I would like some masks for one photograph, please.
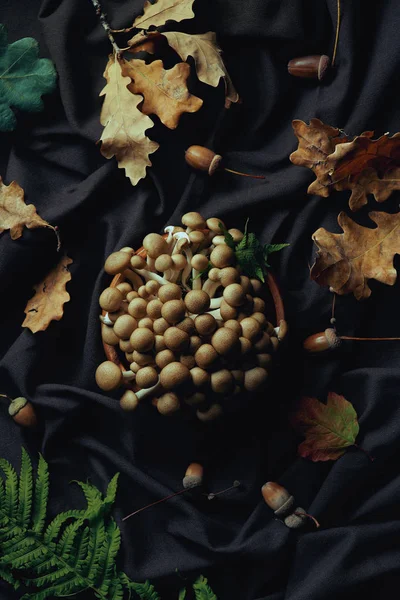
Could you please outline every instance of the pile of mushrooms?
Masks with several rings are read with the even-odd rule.
[[[129,246],[109,255],[105,263],[105,271],[114,278],[114,285],[105,289],[100,297],[103,344],[115,347],[112,360],[105,361],[96,369],[96,382],[101,389],[108,392],[122,386],[126,388],[120,401],[121,408],[128,411],[135,410],[142,401],[151,401],[164,416],[183,408],[190,410],[202,421],[210,421],[220,416],[232,397],[242,393],[257,392],[265,386],[273,355],[287,331],[286,321],[282,321],[276,329],[265,316],[268,287],[257,279],[251,279],[242,273],[236,261],[235,253],[225,242],[218,217],[205,220],[198,212],[189,212],[182,217],[182,227],[170,226],[165,229],[165,236],[150,232],[143,240],[143,249],[139,255]],[[243,232],[237,229],[229,229],[236,244],[243,238]]]

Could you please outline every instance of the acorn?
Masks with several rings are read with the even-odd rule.
[[[221,166],[222,156],[205,147],[197,145],[192,145],[185,151],[185,161],[194,169],[206,172],[211,176],[218,170],[221,169],[234,174],[257,179],[265,179],[265,176],[253,175],[248,174],[229,169]]]
[[[18,397],[13,399],[6,395],[0,394],[1,397],[7,398],[10,402],[10,404],[8,408],[8,412],[15,422],[22,427],[31,428],[36,427],[37,423],[37,417],[33,405],[26,398],[22,397]]]
[[[324,78],[330,65],[330,57],[326,55],[310,55],[308,56],[298,57],[289,61],[288,66],[288,73],[296,77],[317,79],[320,81]]]
[[[185,477],[183,479],[183,487],[186,489],[190,489],[196,487],[201,486],[203,481],[203,474],[204,470],[202,465],[198,463],[191,463],[188,467],[185,473]]]
[[[333,350],[339,347],[341,343],[341,339],[333,328],[327,328],[324,332],[320,332],[312,335],[307,338],[303,343],[303,347],[306,352],[313,354],[319,353],[327,351]]]
[[[266,504],[273,510],[276,517],[283,520],[283,522],[289,529],[297,529],[302,527],[306,524],[307,519],[311,519],[317,528],[320,526],[317,520],[311,515],[305,512],[303,508],[299,507],[295,508],[295,499],[284,487],[275,482],[268,482],[262,486],[261,491]]]

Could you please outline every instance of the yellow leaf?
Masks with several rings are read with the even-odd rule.
[[[192,9],[194,0],[159,0],[153,4],[146,0],[144,7],[143,15],[136,18],[132,25],[138,29],[148,29],[152,26],[159,27],[163,25],[169,20],[179,22],[186,19],[190,19],[194,17],[194,13]]]
[[[116,157],[119,168],[125,169],[126,176],[130,178],[132,185],[136,185],[140,180],[146,176],[146,167],[152,165],[148,155],[158,150],[159,145],[145,136],[145,131],[154,126],[152,120],[141,112],[137,107],[143,100],[142,96],[131,93],[127,86],[132,83],[130,77],[125,77],[122,72],[122,65],[125,61],[115,61],[114,56],[110,56],[104,75],[108,83],[99,95],[105,97],[100,119],[101,123],[105,127],[101,138],[101,153],[107,158]]]
[[[28,302],[25,309],[26,317],[22,325],[30,329],[33,333],[46,330],[52,320],[58,321],[62,318],[64,310],[63,305],[70,300],[70,296],[66,290],[66,283],[71,280],[71,275],[67,266],[73,262],[68,256],[64,256],[59,263],[41,282],[34,286],[35,294]]]
[[[201,99],[189,93],[186,82],[190,74],[190,66],[186,63],[180,63],[168,70],[164,70],[162,60],[157,60],[147,65],[143,60],[135,59],[124,63],[123,72],[134,80],[129,87],[131,92],[144,95],[144,102],[141,111],[146,114],[156,114],[164,125],[172,129],[176,129],[180,117],[184,112],[191,113],[198,111],[204,103]]]

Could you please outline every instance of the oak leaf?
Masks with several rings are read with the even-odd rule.
[[[400,213],[392,214],[381,212],[370,212],[369,217],[377,224],[376,228],[363,227],[352,220],[342,211],[338,217],[338,222],[343,231],[343,234],[334,234],[323,228],[318,229],[312,236],[318,248],[316,261],[311,270],[311,278],[321,285],[327,285],[335,293],[342,295],[352,292],[358,301],[371,296],[371,290],[367,283],[370,278],[388,285],[394,285],[397,277],[397,272],[393,265],[394,254],[400,254]]]
[[[309,126],[298,120],[293,121],[293,129],[299,141],[299,148],[291,154],[290,159],[294,164],[307,167],[313,170],[317,179],[308,187],[308,193],[328,197],[333,189],[338,191],[351,190],[349,205],[352,211],[356,211],[366,204],[368,194],[373,194],[377,202],[383,202],[391,195],[392,191],[400,189],[400,132],[391,137],[386,134],[375,140],[371,139],[374,132],[367,131],[352,139],[340,135],[340,130],[324,124],[318,119],[312,119]]]
[[[0,176],[0,234],[6,230],[10,230],[10,235],[13,240],[19,239],[22,235],[24,226],[28,229],[33,229],[41,227],[46,227],[56,231],[56,229],[38,215],[36,208],[33,204],[26,205],[24,199],[24,192],[17,182],[13,181],[8,186],[4,184]]]
[[[71,280],[71,275],[67,266],[73,262],[68,256],[64,256],[59,263],[41,282],[34,286],[35,294],[28,302],[25,309],[26,317],[22,325],[30,329],[33,333],[46,330],[52,320],[58,321],[62,318],[64,310],[63,304],[70,300],[70,296],[66,290],[66,283]]]
[[[156,60],[147,65],[143,60],[135,59],[124,62],[123,73],[132,78],[132,83],[128,86],[130,91],[135,94],[143,94],[144,102],[140,110],[147,115],[156,114],[164,125],[171,129],[175,129],[178,125],[180,117],[183,113],[194,113],[201,108],[203,101],[189,92],[186,82],[190,74],[190,66],[186,63],[180,63],[168,70],[164,70],[162,60]]]
[[[292,418],[292,426],[306,438],[298,447],[298,454],[304,458],[309,458],[315,462],[320,461],[335,460],[345,453],[346,448],[355,445],[355,441],[359,431],[359,425],[357,419],[357,414],[352,404],[342,396],[329,392],[326,405],[315,398],[304,397],[301,401],[297,411]]]
[[[222,77],[225,82],[226,108],[229,108],[230,104],[239,102],[239,96],[234,87],[221,56],[221,51],[216,42],[216,34],[213,32],[208,32],[203,34],[193,35],[180,32],[163,32],[163,36],[167,39],[168,43],[182,59],[186,61],[189,56],[193,57],[195,63],[197,75],[200,81],[213,87],[217,87]]]
[[[179,22],[184,20],[193,18],[195,16],[192,7],[195,0],[157,0],[154,4],[146,0],[144,6],[143,15],[138,16],[133,23],[133,27],[140,29],[148,29],[152,26],[157,27],[163,26],[168,21],[174,21]]]
[[[146,168],[152,164],[148,156],[159,148],[159,144],[151,140],[145,135],[145,131],[154,126],[152,120],[138,109],[138,105],[143,101],[143,97],[129,91],[128,87],[132,82],[130,77],[124,76],[122,70],[123,60],[115,60],[114,56],[110,56],[104,73],[107,83],[99,96],[105,96],[100,118],[101,124],[105,127],[100,140],[102,144],[101,151],[106,158],[116,157],[119,168],[125,169],[126,175],[131,181],[132,185],[136,185],[140,180],[146,176]]]

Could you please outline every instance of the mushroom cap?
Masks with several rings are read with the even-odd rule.
[[[203,404],[205,404],[206,400],[206,394],[202,392],[197,391],[184,398],[185,403],[190,406],[197,406]]]
[[[244,237],[244,233],[238,229],[234,228],[232,228],[228,230],[228,233],[232,236],[233,240],[235,243],[239,243],[243,238]]]
[[[265,369],[266,369],[271,365],[272,359],[272,355],[268,353],[260,353],[256,355],[256,359],[259,366]]]
[[[205,241],[205,236],[203,232],[198,230],[194,230],[196,231],[191,231],[189,234],[190,241],[192,244],[196,244],[198,245]]]
[[[243,370],[237,369],[233,369],[235,370],[231,370],[231,374],[236,384],[240,386],[243,384],[244,380],[244,374]]]
[[[120,309],[118,311],[112,312],[108,312],[108,319],[114,324],[120,315],[126,314],[124,309],[124,305],[122,305]]]
[[[241,336],[242,332],[242,330],[241,326],[236,319],[229,319],[225,322],[224,326],[234,331],[239,335],[237,336]]]
[[[208,274],[208,278],[215,283],[220,281],[220,269],[216,267],[212,267],[209,272]]]
[[[125,411],[135,411],[139,404],[139,401],[135,393],[131,390],[126,390],[120,400],[120,407]]]
[[[182,224],[191,229],[206,229],[206,222],[199,212],[188,212],[183,215],[181,220]]]
[[[195,359],[196,363],[200,368],[205,369],[210,368],[213,364],[218,358],[218,354],[214,347],[210,344],[206,343],[201,345],[199,349],[195,353]]]
[[[257,352],[263,352],[271,348],[271,342],[273,338],[270,337],[268,333],[264,331],[260,339],[259,339],[254,343],[254,347]]]
[[[162,285],[158,291],[158,297],[164,304],[168,301],[176,299],[180,300],[182,297],[182,291],[179,285],[172,283],[167,283],[169,284]]]
[[[156,370],[151,366],[145,366],[139,370],[136,374],[135,381],[139,388],[146,389],[154,386],[158,381],[159,376]]]
[[[244,386],[247,391],[251,392],[255,391],[259,389],[266,383],[268,376],[267,370],[261,367],[255,367],[245,372],[244,381]]]
[[[243,355],[243,356],[247,354],[251,351],[252,347],[252,345],[249,339],[241,336],[240,338],[239,336],[240,347],[241,355]]]
[[[181,321],[185,317],[186,309],[185,304],[182,300],[174,299],[173,300],[169,300],[163,304],[161,311],[162,316],[167,322],[171,324],[175,324]]]
[[[169,415],[175,412],[180,409],[180,404],[178,396],[174,393],[169,392],[160,397],[157,402],[157,409],[160,414],[165,415]]]
[[[257,320],[252,317],[247,317],[240,321],[240,323],[242,330],[242,336],[248,339],[252,342],[256,340],[259,335],[261,331],[261,325]]]
[[[127,293],[129,294],[126,295],[126,299],[129,303],[134,299],[139,297],[138,292],[135,290],[133,290]]]
[[[196,415],[200,421],[205,422],[211,421],[216,419],[221,416],[222,412],[222,408],[220,404],[213,404],[205,411],[196,410]]]
[[[224,229],[226,227],[225,226],[222,220],[218,218],[213,217],[208,219],[207,218],[206,224],[207,228],[211,231],[219,234],[222,231],[220,226],[221,224]]]
[[[235,319],[237,317],[238,313],[237,309],[233,307],[232,307],[224,300],[222,300],[220,307],[220,312],[221,316],[224,321],[231,320]]]
[[[117,345],[119,342],[119,338],[114,332],[112,327],[102,324],[101,327],[101,333],[103,342],[109,345]]]
[[[113,329],[114,333],[120,338],[124,339],[128,339],[134,330],[138,327],[138,323],[135,318],[128,314],[125,314],[118,317],[114,324]]]
[[[243,289],[241,285],[237,283],[232,283],[225,287],[223,294],[224,299],[230,306],[235,307],[241,306],[245,303],[246,297]]]
[[[132,353],[132,361],[141,367],[142,367],[155,364],[154,363],[154,358],[152,354],[149,354],[135,350]]]
[[[130,338],[131,343],[135,350],[139,352],[143,353],[147,352],[152,349],[154,344],[155,338],[154,333],[150,330],[146,328],[138,328],[134,330]]]
[[[148,280],[145,285],[145,287],[149,295],[156,295],[160,287],[160,283],[158,281],[152,280]]]
[[[265,328],[267,324],[267,319],[265,315],[265,314],[259,312],[255,312],[252,314],[252,318],[257,320],[262,328]]]
[[[146,310],[147,314],[151,319],[155,320],[160,318],[161,316],[161,312],[163,305],[161,301],[158,298],[151,300],[147,303]]]
[[[262,298],[258,297],[253,297],[253,311],[256,312],[264,313],[266,307],[265,302]]]
[[[130,259],[130,263],[132,268],[135,269],[146,269],[147,265],[147,264],[144,258],[138,255],[133,255]]]
[[[156,353],[158,353],[167,348],[165,343],[164,336],[160,335],[155,335],[155,341],[154,348]]]
[[[137,289],[139,297],[140,297],[144,299],[147,299],[149,295],[149,292],[148,292],[145,284],[141,286]]]
[[[105,361],[97,367],[95,377],[97,385],[104,391],[110,391],[115,389],[121,384],[122,380],[122,373],[118,365],[110,361]]]
[[[251,288],[252,286],[252,291],[254,296],[259,296],[263,294],[266,290],[266,285],[258,279],[252,278],[250,278]]]
[[[237,333],[231,329],[223,327],[215,332],[211,340],[211,344],[218,353],[223,356],[235,351],[239,348],[239,337]]]
[[[185,317],[182,321],[176,324],[176,328],[177,327],[182,330],[191,335],[195,333],[195,327],[193,319],[189,317]]]
[[[233,265],[236,261],[234,252],[229,246],[221,244],[214,248],[211,253],[210,257],[210,261],[216,268],[221,268]]]
[[[170,349],[166,349],[161,351],[156,355],[155,360],[157,366],[161,371],[165,366],[177,360],[176,359],[175,355]]]
[[[170,326],[168,322],[162,317],[160,317],[153,322],[153,329],[154,333],[159,335],[163,335],[165,332]]]
[[[249,277],[245,276],[246,275],[241,275],[240,278],[240,283],[245,293],[246,294],[250,293],[252,287],[251,284]]]
[[[130,256],[128,253],[119,251],[120,252],[115,252],[109,255],[106,261],[104,266],[104,270],[110,275],[115,275],[122,272],[129,267],[130,263]]]
[[[122,351],[125,352],[133,352],[133,347],[131,344],[130,339],[125,339],[124,341],[122,338],[119,342],[119,346]]]
[[[186,366],[189,370],[195,367],[196,363],[193,354],[181,354],[179,359],[182,364]]]
[[[189,352],[194,355],[198,349],[199,349],[203,342],[199,336],[193,335],[194,336],[190,336],[189,348]]]
[[[172,255],[173,266],[173,270],[177,271],[181,271],[182,270],[186,267],[187,263],[187,261],[186,257],[182,254],[179,253],[177,254]]]
[[[117,288],[123,295],[126,299],[127,294],[132,291],[133,291],[132,288],[131,284],[128,282],[124,281],[116,286],[116,290]]]
[[[124,298],[122,293],[118,289],[109,287],[104,290],[100,296],[99,301],[100,307],[104,310],[108,312],[112,312],[117,311],[120,307]]]
[[[153,321],[150,317],[146,316],[144,317],[138,321],[138,327],[141,328],[146,328],[152,330],[153,330]]]
[[[139,297],[134,299],[129,303],[128,308],[128,313],[136,319],[140,319],[146,316],[147,306],[148,302],[144,299]]]
[[[206,371],[198,366],[194,366],[190,371],[193,383],[196,388],[199,388],[207,386],[210,382],[210,374]]]
[[[186,295],[184,299],[184,303],[188,312],[195,314],[206,312],[210,306],[210,296],[203,290],[190,290]]]
[[[208,313],[197,316],[194,322],[195,327],[200,336],[207,336],[213,334],[217,327],[217,323],[213,315]]]
[[[149,233],[143,240],[143,245],[149,257],[155,259],[162,254],[168,254],[168,245],[164,238],[160,235],[155,233]]]
[[[234,283],[240,283],[241,278],[237,269],[233,267],[225,267],[220,270],[219,274],[219,278],[223,286],[226,287]]]
[[[234,385],[234,381],[233,377],[231,373],[228,369],[222,369],[211,374],[211,387],[214,392],[220,394],[224,394],[229,392],[233,389]]]
[[[155,263],[155,269],[160,272],[164,272],[170,269],[174,266],[173,260],[169,254],[162,254],[156,258]]]
[[[208,257],[203,254],[196,254],[192,257],[191,262],[191,267],[196,270],[199,271],[204,271],[208,266],[209,262]]]
[[[177,351],[181,352],[187,349],[189,345],[190,338],[188,334],[184,331],[176,327],[171,327],[165,331],[164,336],[164,341],[167,347],[168,348],[173,351]]]
[[[125,252],[131,255],[135,254],[134,253],[134,249],[131,247],[124,247],[120,249],[120,252]]]
[[[191,380],[190,370],[180,362],[172,362],[165,366],[161,371],[160,376],[160,380],[162,387],[166,390],[170,390],[174,389],[183,384]]]

